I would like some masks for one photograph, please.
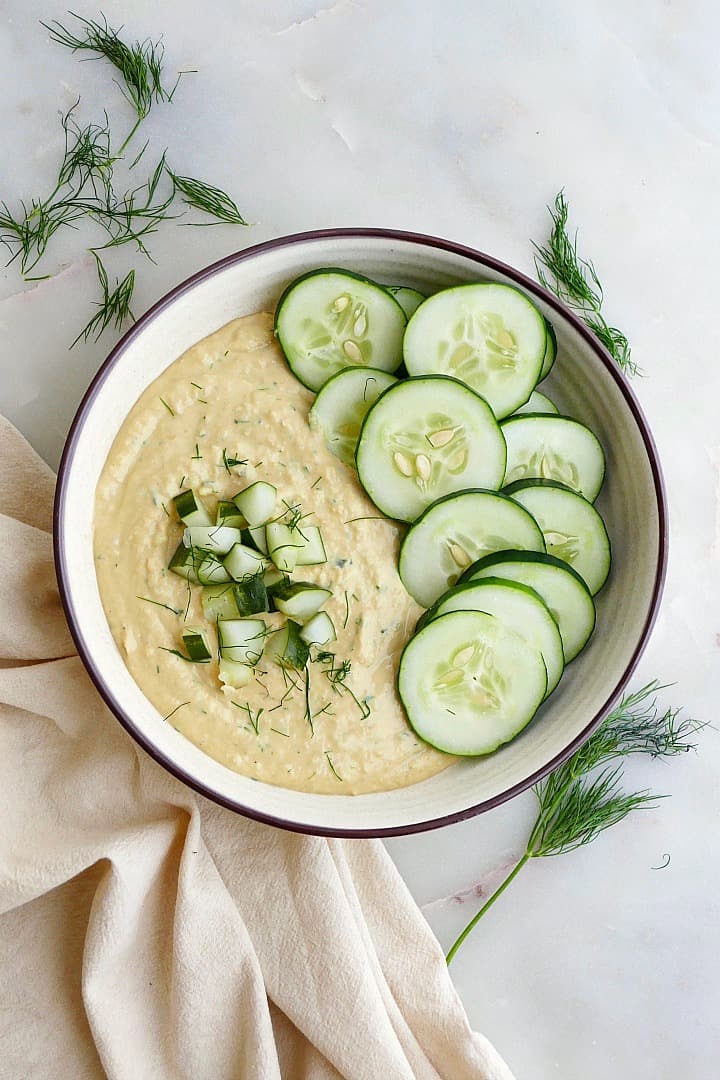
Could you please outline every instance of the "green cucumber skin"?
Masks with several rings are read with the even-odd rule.
[[[595,502],[605,481],[607,460],[603,447],[595,433],[585,424],[573,417],[558,412],[554,414],[544,413],[537,413],[513,414],[505,418],[500,424],[501,430],[506,426],[523,420],[544,419],[565,421],[585,429],[595,440],[599,449],[602,460],[602,467],[600,484],[596,493],[592,499],[587,499],[591,504]],[[500,489],[506,493],[510,493],[510,488],[514,491],[521,490],[517,485],[532,483],[534,484],[541,483],[550,485],[557,484],[568,490],[587,498],[580,492],[563,484],[559,481],[549,480],[539,477],[527,477],[504,486]]]

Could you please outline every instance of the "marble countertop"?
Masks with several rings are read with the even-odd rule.
[[[289,232],[343,225],[409,228],[476,246],[532,274],[531,239],[547,235],[547,203],[564,186],[582,239],[606,286],[607,313],[626,330],[645,376],[634,383],[659,445],[668,487],[672,528],[669,572],[662,612],[634,683],[657,677],[677,684],[661,693],[664,704],[681,703],[698,719],[715,722],[720,654],[720,439],[715,402],[719,393],[716,240],[720,232],[720,86],[715,55],[720,16],[708,0],[686,5],[668,0],[492,4],[486,0],[450,0],[440,5],[374,0],[206,0],[202,5],[180,0],[108,0],[102,10],[134,36],[164,34],[168,67],[198,69],[182,80],[173,104],[156,107],[145,125],[155,151],[165,148],[175,169],[213,180],[233,193],[252,226],[186,230],[169,224],[151,240],[155,265],[120,249],[107,262],[113,274],[139,268],[133,309],[138,315],[180,279],[229,251]],[[630,761],[626,782],[673,796],[606,833],[586,850],[528,865],[458,954],[451,970],[473,1025],[494,1040],[521,1080],[676,1080],[703,1080],[717,1072],[720,925],[719,786],[720,746],[715,729],[699,735],[699,752],[668,763]],[[66,232],[38,271],[50,279],[26,285],[13,267],[0,272],[0,408],[55,466],[72,414],[114,337],[66,349],[87,318],[97,285],[86,234]],[[9,202],[48,188],[62,146],[58,114],[81,96],[80,116],[95,119],[108,104],[114,131],[129,127],[130,114],[100,63],[79,63],[49,40],[37,21],[63,14],[42,0],[0,6],[0,57],[4,74],[0,196]],[[387,847],[442,943],[448,946],[502,870],[521,852],[534,811],[531,793],[473,820],[424,835],[388,841]],[[78,1],[76,11],[96,16],[96,6]]]

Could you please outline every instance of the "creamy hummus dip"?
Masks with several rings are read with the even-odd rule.
[[[402,527],[380,515],[361,488],[354,470],[329,453],[320,434],[310,431],[307,414],[314,397],[290,373],[274,337],[272,315],[263,313],[235,320],[192,347],[147,388],[124,421],[103,469],[96,493],[94,547],[98,584],[112,634],[134,679],[150,701],[173,726],[210,756],[238,773],[276,785],[316,793],[351,794],[380,791],[412,784],[440,771],[456,760],[420,742],[409,726],[395,689],[399,656],[422,610],[407,594],[396,571]],[[184,627],[206,627],[214,655],[217,649],[216,629],[204,618],[199,585],[189,585],[166,567],[184,532],[172,506],[173,496],[192,487],[213,513],[218,499],[228,499],[257,479],[276,485],[279,498],[301,506],[307,523],[320,526],[328,558],[323,565],[298,567],[291,578],[316,582],[333,592],[325,607],[337,630],[337,640],[327,647],[335,654],[334,664],[309,662],[307,699],[304,672],[290,672],[298,687],[292,687],[278,664],[266,661],[248,686],[236,690],[219,683],[217,661],[192,664],[166,650],[181,650]],[[327,672],[347,660],[351,666],[344,680],[334,683]],[[278,624],[279,614],[256,616]]]

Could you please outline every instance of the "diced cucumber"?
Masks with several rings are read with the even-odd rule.
[[[212,653],[208,644],[205,632],[201,629],[195,629],[187,627],[183,632],[182,637],[183,643],[189,658],[192,662],[205,663],[210,661],[212,657]]]
[[[553,691],[559,682],[564,668],[564,657],[562,641],[557,624],[539,594],[532,588],[514,581],[490,577],[457,585],[440,598],[427,615],[429,620],[455,610],[471,610],[482,611],[494,616],[525,640],[530,646],[541,654],[547,670],[547,696]]]
[[[247,521],[238,509],[234,501],[226,500],[219,500],[216,512],[216,524],[228,526],[242,530],[247,528]]]
[[[247,577],[252,577],[268,567],[268,560],[254,549],[247,546],[242,543],[235,543],[222,562],[229,573],[236,581],[240,581]]]
[[[237,507],[246,520],[251,530],[264,525],[274,516],[277,493],[276,487],[264,481],[257,481],[246,488],[235,496],[234,501]]]
[[[186,547],[198,549],[216,554],[227,554],[233,546],[241,541],[241,530],[220,525],[212,525],[208,526],[187,526],[183,535],[183,542]]]
[[[309,412],[309,422],[311,429],[322,433],[326,446],[334,455],[347,464],[355,467],[355,452],[362,423],[367,413],[382,392],[397,381],[395,377],[378,369],[369,368],[347,368],[328,379],[319,392]]]
[[[188,489],[173,497],[173,503],[179,518],[185,525],[194,526],[212,525],[212,517],[200,498],[194,491]]]
[[[547,334],[545,320],[530,299],[514,287],[497,284],[469,284],[443,290],[422,303],[408,323],[403,346],[405,364],[410,375],[445,374],[460,379],[486,399],[498,418],[508,415],[527,400],[539,378],[546,349]]]
[[[302,544],[302,539],[297,530],[282,522],[270,522],[265,529],[269,556],[277,568],[286,573],[291,573],[295,567],[297,562],[298,551]]]
[[[263,654],[267,632],[266,624],[262,619],[240,618],[232,620],[219,620],[218,625],[218,636],[221,656],[226,659],[237,662],[254,666],[259,662]]]
[[[331,591],[311,582],[299,581],[288,582],[285,584],[280,584],[273,589],[273,600],[277,609],[285,614],[297,619],[307,619],[314,615],[332,595]]]
[[[245,617],[269,611],[269,601],[267,589],[262,573],[258,573],[253,577],[246,578],[234,586],[237,609],[240,616]]]
[[[512,415],[515,416],[526,414],[558,414],[559,410],[555,404],[545,395],[536,390],[534,390],[527,402],[515,411]]]
[[[507,463],[504,484],[508,485],[523,479],[545,479],[559,481],[593,502],[599,493],[605,473],[605,455],[597,437],[586,427],[578,421],[565,416],[537,415],[515,415],[504,420],[501,427],[507,446]]]
[[[546,347],[541,370],[538,382],[546,378],[554,364],[557,354],[557,338],[553,327],[549,320],[545,319],[547,335]]]
[[[398,678],[398,690],[411,726],[422,739],[444,752],[462,756],[488,754],[516,736],[532,719],[546,694],[547,676],[542,656],[517,634],[492,615],[476,611],[453,611],[432,620],[409,641],[401,657]]]
[[[197,553],[192,549],[187,548],[183,542],[181,541],[171,558],[168,564],[168,570],[190,582],[197,583],[199,580],[197,572],[199,561],[197,557]]]
[[[583,578],[593,596],[599,591],[609,574],[611,559],[610,541],[602,518],[592,504],[566,486],[551,480],[529,480],[516,482],[508,487],[507,493],[533,516],[542,530],[547,552],[569,564]]]
[[[320,528],[316,526],[308,526],[304,524],[296,528],[299,544],[296,561],[296,566],[319,565],[327,562],[327,556]]]
[[[268,550],[266,534],[266,525],[253,527],[243,532],[243,542],[247,546],[254,545],[258,551],[266,555],[268,554]]]
[[[187,548],[183,540],[174,553],[168,565],[169,570],[190,582],[206,585],[215,584],[221,584],[231,581],[231,577],[217,556],[213,553],[194,548]]]
[[[455,378],[436,375],[406,379],[387,389],[369,411],[363,423],[356,456],[359,479],[373,502],[389,517],[412,521],[439,497],[473,486],[499,487],[505,470],[505,443],[492,411],[484,399]]]
[[[583,649],[593,632],[596,618],[595,605],[584,581],[567,563],[548,554],[519,551],[501,551],[485,557],[472,565],[462,577],[462,581],[473,581],[485,578],[501,578],[519,582],[532,588],[541,596],[558,626],[562,641],[566,665]]]
[[[190,549],[194,553],[197,569],[197,580],[201,585],[221,584],[231,582],[231,578],[220,559],[214,553],[202,551],[195,549]]]
[[[205,586],[202,592],[202,602],[203,612],[208,622],[215,622],[219,619],[234,619],[240,616],[235,599],[234,584],[225,584]]]
[[[394,297],[400,305],[408,319],[412,316],[419,306],[426,298],[423,294],[412,288],[405,286],[389,285],[385,287]]]
[[[306,666],[309,655],[309,645],[301,638],[302,626],[289,619],[284,627],[269,636],[266,652],[266,657],[273,660],[282,667],[300,670]]]
[[[219,663],[219,678],[221,682],[234,688],[239,689],[247,685],[253,677],[253,671],[252,667],[246,664],[221,656]]]
[[[369,366],[392,372],[398,367],[402,359],[402,342],[406,319],[402,307],[387,290],[373,281],[348,271],[335,268],[322,268],[310,272],[293,281],[281,297],[276,310],[275,331],[291,370],[306,387],[316,391],[336,372],[349,366]]]
[[[321,611],[311,617],[300,632],[300,636],[309,646],[313,645],[320,646],[328,644],[336,639],[336,634],[334,625],[329,615],[325,611]]]
[[[424,607],[429,607],[452,585],[456,584],[461,573],[478,558],[493,551],[514,548],[527,550],[544,551],[543,537],[539,527],[531,515],[510,498],[494,492],[473,489],[446,496],[431,505],[406,534],[401,546],[399,560],[399,576],[411,596]]]
[[[264,582],[269,592],[274,589],[277,585],[289,580],[286,574],[279,570],[274,565],[270,565],[263,575]]]

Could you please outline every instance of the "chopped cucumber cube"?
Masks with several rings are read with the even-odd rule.
[[[245,489],[235,496],[235,504],[247,520],[249,527],[253,528],[263,525],[271,519],[274,515],[277,492],[275,486],[263,481],[258,481]]]
[[[172,500],[179,518],[188,526],[207,526],[212,525],[212,519],[210,514],[200,498],[190,488],[175,496]]]
[[[216,525],[208,526],[191,526],[186,528],[183,537],[183,542],[186,547],[198,548],[204,551],[208,551],[218,554],[227,554],[234,544],[241,542],[241,533],[239,529]]]
[[[231,581],[231,577],[223,565],[218,556],[208,552],[199,552],[194,548],[196,560],[198,560],[197,571],[197,579],[199,583],[204,585],[215,584],[223,584]]]
[[[243,531],[242,538],[246,546],[254,546],[257,550],[266,555],[268,554],[268,548],[266,536],[266,527],[264,526],[253,527]]]
[[[300,670],[306,666],[309,655],[309,646],[301,637],[302,626],[289,619],[285,626],[270,636],[266,650],[266,657],[273,659],[279,666]]]
[[[232,620],[219,620],[218,625],[218,634],[221,657],[226,659],[253,666],[258,663],[263,653],[267,631],[265,623],[262,619],[241,618]]]
[[[270,610],[267,589],[262,574],[258,574],[254,577],[248,578],[238,583],[234,589],[237,608],[240,616],[247,616]]]
[[[253,676],[252,668],[244,663],[232,660],[222,656],[219,662],[219,675],[220,681],[226,685],[239,689],[247,685],[251,680]]]
[[[304,526],[300,529],[295,530],[299,535],[300,546],[297,552],[296,565],[300,566],[321,564],[327,562],[327,556],[320,528],[316,526]]]
[[[336,634],[334,625],[331,618],[326,612],[321,611],[311,617],[300,632],[300,637],[309,645],[325,645],[336,639]]]
[[[278,585],[273,591],[273,597],[276,608],[282,612],[294,618],[306,619],[314,615],[332,595],[331,591],[315,584],[310,582],[299,581]]]
[[[190,582],[198,583],[198,560],[194,549],[188,548],[181,542],[171,558],[168,565],[168,569],[172,572]]]
[[[240,614],[235,599],[234,584],[224,584],[205,586],[202,593],[202,604],[205,617],[211,622],[216,622],[220,619],[233,619],[238,618]]]
[[[281,522],[270,522],[265,529],[269,555],[276,567],[283,572],[291,573],[295,567],[299,550],[302,540],[298,531]]]
[[[248,523],[233,501],[226,500],[222,500],[218,502],[216,513],[216,524],[229,526],[234,528],[245,529]]]
[[[182,635],[183,643],[189,658],[192,662],[205,663],[210,661],[212,654],[207,641],[205,633],[202,629],[197,629],[187,628]]]
[[[240,581],[248,577],[253,577],[266,568],[268,564],[266,559],[261,554],[241,543],[235,543],[222,562],[228,572],[235,580]]]

